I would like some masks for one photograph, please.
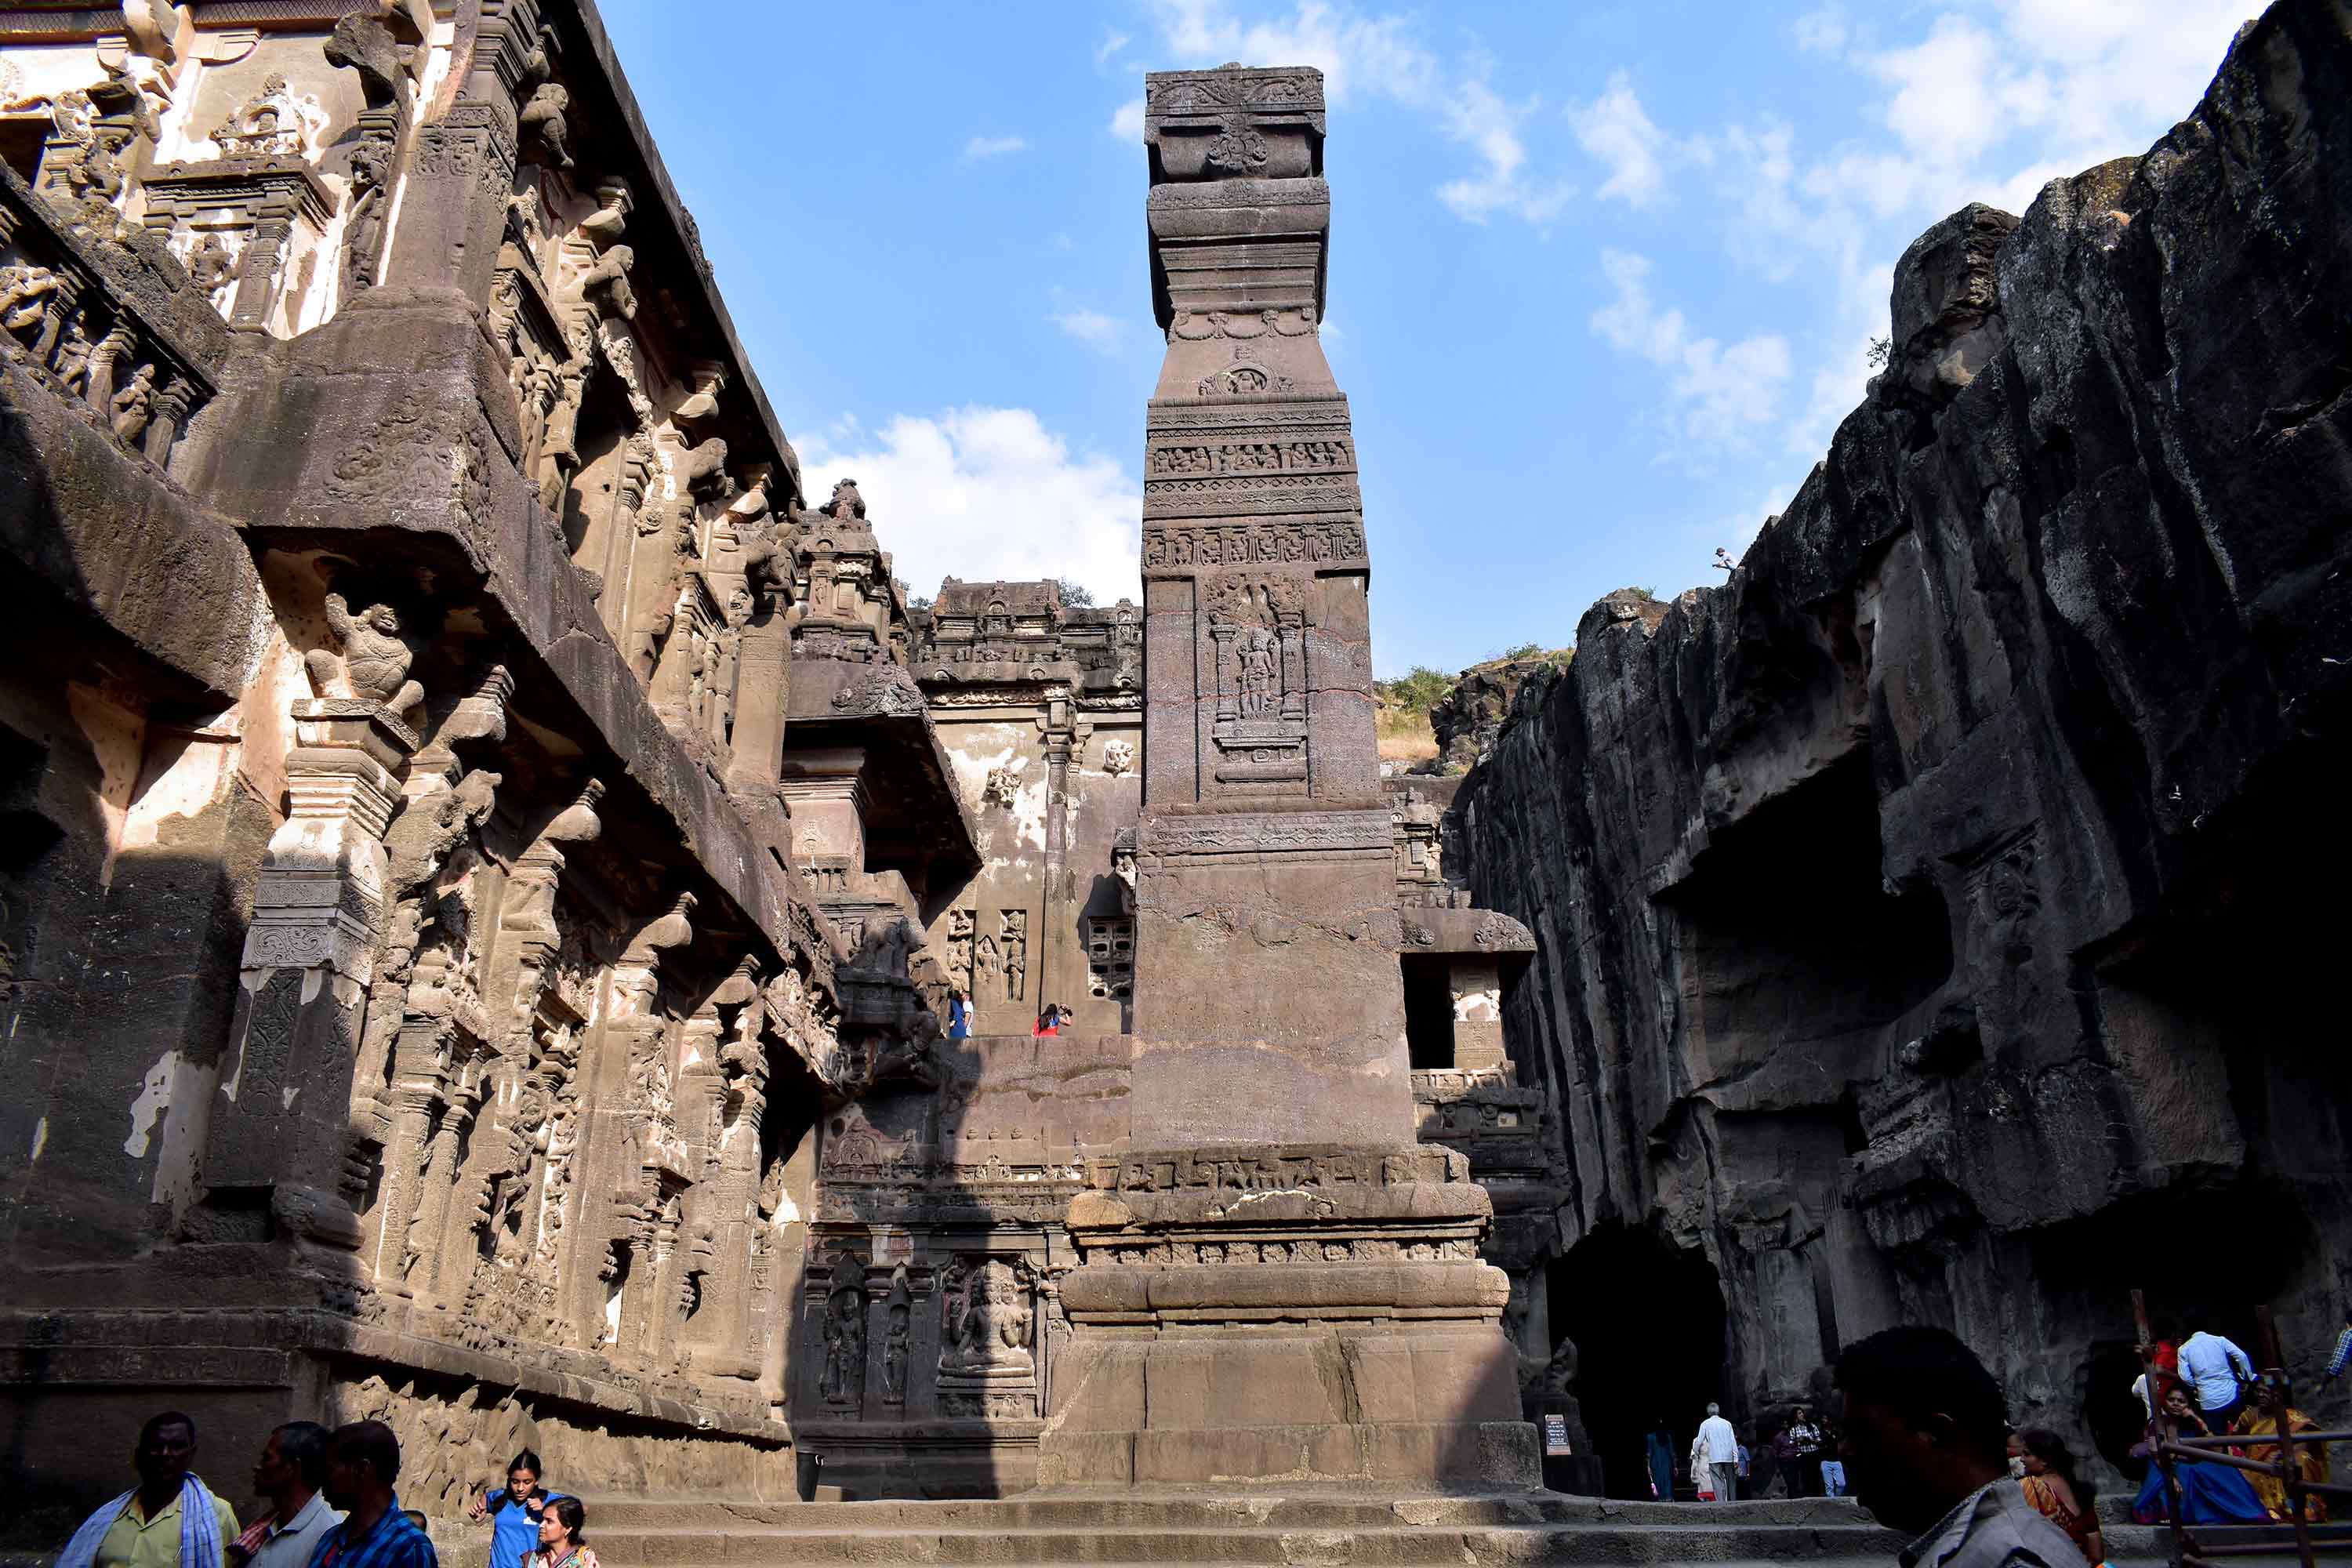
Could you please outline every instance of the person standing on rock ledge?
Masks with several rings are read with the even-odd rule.
[[[1848,1346],[1837,1363],[1836,1385],[1843,1392],[1843,1458],[1856,1497],[1881,1522],[1916,1537],[1897,1556],[1902,1568],[2078,1568],[2083,1557],[2073,1540],[2035,1509],[2006,1469],[2007,1420],[1999,1385],[1960,1340],[1942,1329],[1904,1325],[1881,1331]]]
[[[1706,1408],[1706,1416],[1698,1428],[1694,1455],[1702,1456],[1711,1474],[1714,1497],[1717,1502],[1737,1501],[1738,1493],[1738,1477],[1739,1447],[1737,1434],[1731,1424],[1720,1415],[1719,1405],[1711,1402]]]

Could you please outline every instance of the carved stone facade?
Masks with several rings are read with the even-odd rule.
[[[5,1459],[9,1513],[31,1519],[119,1490],[120,1424],[160,1402],[196,1410],[222,1477],[279,1420],[383,1415],[408,1443],[403,1500],[449,1516],[518,1444],[541,1447],[572,1487],[790,1496],[797,1307],[824,1117],[922,1057],[943,994],[919,931],[978,864],[905,656],[905,620],[869,529],[805,509],[796,469],[588,5],[486,0],[456,26],[428,5],[274,5],[264,28],[145,0],[112,14],[50,9],[36,49],[6,37],[10,114],[42,128],[31,166],[0,174],[0,435],[23,481],[0,500],[0,550],[26,585],[0,663],[0,997],[21,1082],[6,1109],[0,1352],[24,1419]],[[913,1303],[884,1277],[877,1324],[805,1369],[828,1405],[907,1396]],[[824,718],[793,738],[795,638],[804,658]],[[1013,1312],[990,1272],[980,1321],[1000,1342]]]
[[[1132,923],[1110,869],[1112,840],[1139,818],[1141,788],[1133,768],[1141,731],[1141,614],[1130,601],[1105,608],[1070,606],[1055,583],[963,582],[949,578],[930,607],[916,614],[917,640],[910,661],[975,822],[986,867],[961,900],[934,922],[930,940],[950,952],[950,976],[972,996],[977,1034],[1024,1034],[1048,1003],[1070,1007],[1077,1033],[1115,1035],[1126,1032],[1128,994],[1099,983],[1095,966],[1096,930],[1124,919]]]

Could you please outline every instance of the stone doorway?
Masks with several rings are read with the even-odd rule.
[[[1595,1230],[1549,1267],[1551,1341],[1572,1340],[1578,1348],[1579,1371],[1572,1385],[1593,1450],[1601,1459],[1607,1496],[1633,1499],[1650,1498],[1643,1438],[1662,1416],[1675,1435],[1678,1462],[1710,1399],[1721,1399],[1726,1311],[1717,1270],[1699,1253],[1675,1248],[1650,1232],[1616,1226]]]

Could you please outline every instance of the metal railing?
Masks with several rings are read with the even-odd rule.
[[[2218,1568],[2221,1559],[2282,1554],[2290,1544],[2277,1538],[2279,1526],[2190,1524],[2184,1520],[2179,1466],[2183,1463],[2212,1463],[2266,1477],[2281,1483],[2294,1553],[2304,1568],[2316,1568],[2319,1546],[2352,1545],[2352,1523],[2317,1523],[2311,1519],[2310,1502],[2321,1497],[2352,1498],[2352,1485],[2305,1479],[2296,1451],[2352,1439],[2352,1431],[2294,1432],[2289,1413],[2293,1405],[2292,1378],[2280,1353],[2273,1315],[2268,1307],[2257,1308],[2258,1350],[2263,1365],[2250,1387],[2260,1415],[2255,1431],[2199,1436],[2182,1436],[2176,1417],[2166,1408],[2167,1382],[2180,1383],[2177,1374],[2158,1369],[2144,1291],[2131,1291],[2148,1407],[2147,1446],[2162,1477],[2173,1568]],[[2269,1449],[2273,1457],[2265,1460],[2248,1458],[2246,1449]]]

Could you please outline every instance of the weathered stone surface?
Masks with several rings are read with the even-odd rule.
[[[2346,839],[2325,792],[2347,755],[2352,548],[2345,531],[2352,287],[2352,47],[2339,6],[2286,3],[2242,35],[2204,101],[2150,153],[2050,184],[2021,220],[1973,206],[1927,232],[1897,268],[1890,363],[1784,515],[1769,523],[1727,584],[1663,605],[1614,595],[1583,618],[1573,665],[1552,685],[1528,687],[1454,808],[1472,889],[1534,931],[1538,957],[1505,1007],[1512,1052],[1563,1106],[1570,1180],[1552,1274],[1555,1332],[1575,1291],[1625,1289],[1675,1323],[1684,1291],[1719,1288],[1729,1312],[1720,1391],[1740,1414],[1814,1394],[1836,1345],[1896,1321],[1951,1324],[2000,1373],[2017,1422],[2054,1426],[2117,1461],[2131,1436],[2129,1289],[2251,1345],[2252,1304],[2274,1305],[2292,1355],[2307,1367],[2336,1318],[2352,1185],[2352,1088],[2329,1048],[2335,1007],[2313,985],[2333,928],[2301,912],[2344,863]],[[1696,1279],[1599,1270],[1629,1225],[1705,1260]],[[1595,1428],[1647,1421],[1655,1386],[1612,1390]],[[1642,1362],[1641,1323],[1583,1348],[1590,1418],[1597,1353]],[[2187,1237],[2228,1236],[2221,1268]]]
[[[404,1439],[404,1500],[446,1516],[519,1445],[541,1447],[569,1487],[781,1496],[798,1483],[785,1410],[821,1122],[829,1110],[919,1070],[945,988],[919,932],[978,863],[906,657],[910,629],[861,504],[813,510],[589,5],[515,0],[437,29],[420,4],[284,16],[262,31],[146,6],[58,13],[35,52],[51,130],[34,185],[0,176],[0,550],[23,581],[0,638],[0,988],[16,1092],[0,1110],[0,1366],[21,1417],[0,1464],[0,1537],[55,1544],[76,1514],[120,1489],[121,1441],[158,1404],[194,1410],[224,1483],[278,1421],[383,1416]],[[858,893],[898,918],[855,933],[794,840],[795,784],[847,778],[845,834],[874,850]],[[824,709],[797,749],[788,735],[803,655]]]

